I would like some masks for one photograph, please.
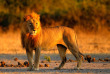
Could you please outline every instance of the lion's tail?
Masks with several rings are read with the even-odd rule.
[[[83,56],[85,60],[87,60],[90,64],[91,60],[91,57],[87,57],[87,54],[86,56],[80,52],[79,51],[80,56]]]
[[[79,55],[85,57],[83,58],[88,58],[86,56],[79,51]],[[75,38],[77,46],[78,48],[77,37],[75,33]],[[91,58],[89,58],[86,60],[90,63]]]
[[[78,45],[77,41],[77,37],[75,33],[75,38],[77,47],[79,48]],[[79,51],[79,53],[80,55],[85,57],[86,56]]]
[[[85,57],[85,55],[80,52],[79,53],[80,55]]]

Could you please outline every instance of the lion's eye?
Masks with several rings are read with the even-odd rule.
[[[32,23],[29,23],[29,25],[32,25]]]
[[[38,24],[37,22],[36,25]]]

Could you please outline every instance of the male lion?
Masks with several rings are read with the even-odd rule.
[[[75,31],[74,33],[73,29],[66,27],[62,26],[58,27],[51,27],[45,28],[41,27],[40,20],[40,16],[37,14],[33,12],[32,14],[31,12],[31,14],[24,17],[24,22],[22,26],[21,33],[21,38],[23,47],[27,50],[26,51],[29,63],[29,70],[39,70],[39,63],[40,53],[41,49],[51,49],[49,48],[56,46],[56,44],[59,51],[60,56],[62,61],[60,65],[58,65],[60,66],[54,69],[61,69],[64,65],[67,59],[66,58],[66,51],[68,48],[73,55],[74,55],[77,60],[77,65],[76,69],[79,69],[82,61],[81,56],[82,55],[79,50],[77,46]],[[33,59],[33,50],[35,50],[35,56],[34,67],[32,61]]]

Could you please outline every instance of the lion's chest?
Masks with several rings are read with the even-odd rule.
[[[37,35],[33,36],[33,35],[28,34],[25,36],[27,37],[26,40],[27,38],[26,42],[27,40],[26,45],[27,46],[31,48],[35,48],[38,44],[39,43]]]

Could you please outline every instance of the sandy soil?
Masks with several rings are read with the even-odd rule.
[[[26,74],[24,73],[28,74],[32,73],[33,74],[37,73],[38,74],[38,73],[41,74],[51,74],[49,73],[54,74],[58,73],[57,74],[59,73],[66,74],[68,73],[71,74],[75,73],[73,74],[92,74],[92,73],[96,74],[94,73],[99,74],[108,74],[106,73],[110,74],[110,63],[89,63],[91,64],[87,63],[83,63],[82,66],[81,70],[75,70],[73,69],[76,64],[77,63],[66,63],[64,67],[60,70],[54,70],[54,67],[56,67],[56,63],[49,63],[50,67],[46,68],[48,67],[43,67],[39,69],[41,70],[37,71],[27,71],[27,68],[22,68],[24,67],[18,68],[13,68],[9,67],[5,68],[7,67],[3,68],[0,67],[0,73],[6,73],[4,74],[8,73],[13,74],[11,73],[16,74],[14,73],[21,74]],[[57,64],[59,64],[58,62]]]
[[[29,74],[36,74],[34,73],[43,74],[58,74],[60,73],[65,74],[69,73],[67,74],[74,74],[72,73],[77,74],[93,74],[91,73],[98,74],[108,74],[106,73],[110,74],[110,61],[108,62],[103,62],[99,61],[93,62],[90,63],[86,62],[83,61],[82,65],[81,70],[74,70],[74,66],[75,68],[77,63],[75,62],[67,62],[64,67],[60,70],[54,70],[54,67],[58,67],[61,61],[60,62],[60,58],[58,54],[41,54],[40,60],[40,64],[42,65],[47,64],[49,64],[49,67],[40,67],[40,70],[38,71],[27,71],[27,67],[0,67],[0,74],[2,73],[9,74],[7,73],[14,74],[26,74],[24,73]],[[5,54],[1,54],[0,57],[0,61],[5,61],[6,64],[10,64],[17,65],[19,61],[20,62],[23,63],[24,61],[28,61],[27,60],[26,54],[20,54],[14,55],[10,54],[12,55]],[[109,58],[110,60],[110,55],[108,54],[109,55],[105,54],[102,55],[98,54],[88,54],[91,55],[92,59],[94,57],[96,57],[96,60],[100,59],[99,58],[103,59],[105,58]],[[43,58],[46,56],[51,56],[51,60],[50,64],[49,62],[41,63],[42,60],[46,60]],[[67,54],[67,59],[71,59],[75,60],[75,59],[71,54]],[[12,60],[16,57],[18,58],[18,61],[16,61]]]

